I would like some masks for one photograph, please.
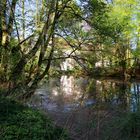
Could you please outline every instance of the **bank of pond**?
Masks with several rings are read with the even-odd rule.
[[[36,109],[30,108],[19,103],[13,100],[4,98],[0,98],[0,140],[59,140],[57,139],[61,140],[68,139],[68,136],[65,129],[64,131],[64,129],[54,125],[51,119],[46,115],[42,112]]]
[[[63,76],[55,78],[50,79],[41,85],[39,87],[34,94],[27,102],[21,103],[18,101],[13,100],[13,98],[0,96],[0,140],[66,140],[131,140],[140,140],[140,81],[126,81],[123,79],[105,79],[103,78],[97,79],[89,77],[76,77],[68,75],[63,75]],[[4,95],[4,91],[1,91],[0,95]]]

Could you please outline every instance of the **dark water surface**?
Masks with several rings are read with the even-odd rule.
[[[34,96],[30,100],[29,104],[34,107],[41,109],[51,116],[54,121],[58,126],[62,126],[68,129],[71,135],[72,139],[77,140],[105,140],[104,136],[107,132],[105,126],[109,124],[110,120],[112,120],[125,112],[133,112],[137,111],[139,106],[140,100],[140,82],[127,82],[123,80],[106,79],[102,80],[96,80],[92,78],[86,77],[82,77],[76,78],[72,76],[67,76],[65,75],[60,78],[51,79],[37,90]],[[115,140],[117,133],[113,132],[113,138],[110,137],[109,139]]]

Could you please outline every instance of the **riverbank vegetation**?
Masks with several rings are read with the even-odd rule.
[[[0,3],[0,89],[3,91],[1,96],[13,98],[20,101],[31,97],[37,89],[38,85],[42,80],[46,80],[52,77],[64,74],[75,74],[76,76],[83,75],[94,76],[115,77],[122,78],[126,81],[133,79],[140,79],[140,12],[139,13],[140,5],[140,0],[2,0]],[[7,139],[12,139],[16,138],[19,139],[30,136],[34,139],[38,138],[39,136],[46,137],[46,132],[44,129],[44,122],[46,122],[41,114],[27,108],[27,109],[11,101],[5,101],[8,99],[2,99],[0,109],[0,120],[3,124],[0,127],[1,131],[0,137],[3,136]],[[32,129],[27,122],[31,120],[31,126],[33,117],[38,122]],[[52,137],[53,134],[58,132],[50,132],[47,136]],[[23,117],[23,120],[19,125],[18,120]],[[52,126],[48,126],[49,131]],[[26,122],[24,127],[24,118]],[[17,111],[13,109],[17,107]],[[29,127],[26,131],[25,127]],[[13,134],[15,130],[17,134]],[[51,123],[47,120],[49,124]]]
[[[109,1],[92,0],[86,1],[87,0],[75,1],[68,0],[62,1],[31,1],[5,0],[0,3],[1,8],[0,17],[1,15],[0,24],[0,75],[0,79],[1,83],[6,83],[10,90],[6,93],[14,93],[18,88],[22,94],[21,96],[27,96],[24,94],[28,93],[27,98],[33,94],[38,84],[44,77],[48,78],[50,76],[65,73],[69,70],[74,71],[88,75],[110,76],[114,77],[116,76],[124,77],[127,81],[131,78],[140,78],[139,67],[139,1],[135,0],[121,1],[117,0]]]
[[[56,140],[60,139],[61,140],[68,139],[68,134],[67,136],[66,131],[61,128],[57,127],[52,123],[51,119],[44,114],[39,111],[39,110],[28,108],[30,107],[26,107],[17,102],[13,100],[2,98],[0,98],[0,139],[3,140],[25,140],[29,139],[36,140]]]

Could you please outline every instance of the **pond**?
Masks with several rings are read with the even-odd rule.
[[[140,97],[140,82],[138,81],[131,82],[127,82],[123,80],[113,79],[96,79],[88,77],[81,77],[77,78],[73,76],[64,75],[59,78],[50,79],[49,81],[44,84],[38,89],[37,89],[35,93],[30,100],[28,104],[33,107],[38,108],[44,111],[49,114],[56,124],[56,125],[61,126],[68,129],[71,135],[71,139],[78,140],[104,140],[105,135],[106,133],[110,138],[118,135],[117,131],[112,134],[107,134],[107,133],[111,131],[104,126],[108,125],[113,120],[114,120],[122,115],[125,117],[124,112],[135,112],[139,109]],[[111,128],[113,132],[116,129]],[[111,139],[114,140],[116,139]]]

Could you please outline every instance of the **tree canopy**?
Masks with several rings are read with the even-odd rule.
[[[139,15],[140,4],[138,0],[65,0],[35,0],[37,1],[29,0],[4,0],[0,2],[0,55],[0,81],[8,83],[8,94],[15,93],[20,88],[22,95],[29,97],[34,92],[35,88],[44,77],[48,77],[53,69],[61,71],[60,66],[65,59],[70,58],[74,60],[77,64],[78,69],[88,73],[100,72],[97,68],[122,71],[124,74],[129,70],[138,69],[140,61],[139,58],[140,51],[139,46],[139,21],[140,13]]]

